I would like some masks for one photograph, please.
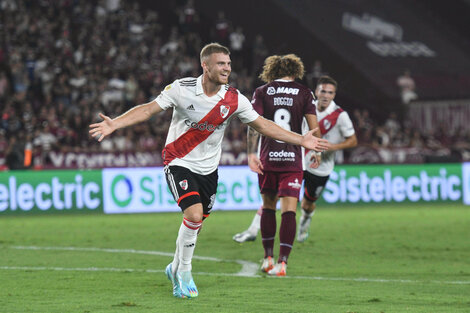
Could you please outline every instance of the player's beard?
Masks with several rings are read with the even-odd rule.
[[[215,82],[220,85],[228,84],[228,77],[230,76],[221,76],[219,73],[216,77],[216,78]]]
[[[230,73],[229,71],[226,76],[222,76],[221,74],[225,72],[219,72],[215,73],[213,72],[209,72],[208,78],[215,84],[220,85],[228,84],[228,81]]]

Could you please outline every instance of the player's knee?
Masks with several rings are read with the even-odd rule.
[[[203,211],[201,203],[192,205],[185,209],[183,214],[186,219],[193,222],[198,222],[202,221],[203,217]]]
[[[315,202],[308,199],[304,197],[302,200],[301,206],[305,211],[312,212],[314,209],[315,211],[316,206]]]

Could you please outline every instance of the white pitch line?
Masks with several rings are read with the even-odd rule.
[[[138,254],[153,255],[173,257],[175,255],[172,253],[156,251],[141,250],[129,249],[112,249],[106,248],[84,247],[52,247],[30,246],[13,246],[9,248],[15,249],[26,250],[45,250],[68,251],[82,251],[95,252],[118,253],[125,253]],[[211,257],[198,256],[194,255],[193,258],[194,259],[217,262],[231,262],[236,263],[241,265],[242,267],[240,271],[234,274],[229,274],[235,276],[239,276],[256,277],[258,272],[258,264],[249,261],[239,260],[225,260],[217,258]]]
[[[267,276],[265,277],[276,279],[300,279],[311,280],[334,281],[370,282],[387,283],[414,283],[423,284],[428,283],[441,284],[470,285],[470,281],[438,281],[434,280],[430,281],[410,280],[388,279],[351,278],[323,277],[297,276],[287,276],[283,277]],[[79,268],[51,267],[39,267],[17,266],[0,266],[0,270],[12,270],[35,271],[73,271],[96,272],[133,272],[156,273],[164,273],[164,270],[150,269],[113,268],[99,268],[95,267]],[[193,272],[194,275],[213,276],[242,276],[247,277],[249,276],[242,275],[226,273]],[[254,275],[248,277],[258,278],[265,275]]]
[[[446,281],[432,280],[428,281],[424,280],[392,279],[368,278],[325,277],[313,276],[292,276],[278,277],[266,276],[271,278],[288,279],[298,279],[328,281],[344,281],[382,283],[416,283],[421,284],[426,283],[443,284],[466,285],[470,285],[470,281]],[[9,248],[25,250],[47,250],[70,251],[89,251],[113,253],[122,253],[141,254],[165,256],[173,257],[173,253],[143,250],[125,249],[114,249],[87,247],[50,247],[28,246],[12,246]],[[96,271],[119,272],[136,272],[159,273],[163,273],[165,270],[147,269],[111,268],[99,268],[95,267],[79,268],[51,267],[32,267],[10,266],[0,266],[0,270],[37,270],[66,271]],[[257,278],[265,275],[258,275],[258,264],[249,261],[239,260],[225,260],[212,257],[192,256],[195,259],[218,262],[234,262],[242,265],[242,269],[237,273],[222,273],[192,272],[196,275],[215,276],[233,276],[252,277]]]

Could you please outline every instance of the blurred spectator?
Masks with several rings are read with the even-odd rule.
[[[8,147],[5,153],[6,157],[6,158],[5,162],[7,167],[12,170],[23,169],[24,155],[23,147],[24,147],[23,143],[19,142],[16,137],[11,137],[9,141]]]
[[[44,123],[44,126],[42,130],[37,130],[33,141],[33,145],[36,147],[40,148],[40,149],[42,156],[42,164],[46,164],[48,151],[49,152],[54,147],[57,142],[57,138],[53,135],[50,129],[50,127],[48,123]]]
[[[239,27],[236,27],[235,31],[231,32],[229,36],[230,44],[230,48],[232,61],[236,64],[236,68],[245,68],[244,59],[245,55],[244,51],[245,47],[245,42],[246,38],[243,32],[243,31],[242,27],[238,26]]]
[[[403,103],[406,104],[413,100],[416,100],[418,97],[415,91],[415,82],[414,80],[411,76],[411,74],[409,70],[405,70],[403,74],[397,78],[397,84],[400,89],[401,98]]]
[[[409,144],[410,147],[420,148],[424,148],[425,146],[425,142],[424,142],[422,134],[417,130],[415,128],[412,133]]]
[[[258,76],[255,74],[261,71],[263,63],[269,52],[264,42],[262,35],[258,34],[255,38],[255,40],[253,44],[252,53],[252,62],[251,66],[252,70],[252,74],[255,76]]]
[[[6,151],[8,148],[8,142],[6,137],[5,136],[5,131],[2,129],[0,129],[0,151]]]
[[[401,129],[401,126],[399,120],[398,122],[397,114],[394,112],[390,112],[389,116],[385,122],[384,126],[386,131],[388,132],[392,139],[393,138],[394,138]]]
[[[0,101],[2,101],[6,96],[9,90],[9,82],[7,77],[4,71],[1,71],[0,74]]]
[[[217,16],[217,20],[216,18],[214,29],[215,27],[215,32],[214,37],[215,41],[228,46],[229,37],[230,21],[226,19],[224,11],[218,11]]]
[[[197,32],[199,31],[199,17],[196,10],[194,6],[194,1],[192,0],[188,0],[184,6],[185,7],[179,8],[178,7],[177,13],[179,17],[179,22],[181,29],[182,33]]]
[[[306,75],[306,78],[309,89],[310,87],[313,91],[315,89],[318,78],[322,76],[328,74],[325,72],[323,72],[322,66],[322,62],[319,60],[315,60],[310,70]]]
[[[373,137],[372,145],[377,148],[387,148],[390,144],[390,138],[389,134],[385,131],[384,127],[378,127],[375,129],[375,133]]]

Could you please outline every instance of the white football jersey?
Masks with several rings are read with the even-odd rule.
[[[187,168],[196,173],[203,175],[209,174],[216,170],[221,156],[221,146],[225,129],[228,125],[232,117],[237,116],[244,123],[252,122],[259,116],[253,108],[249,100],[236,89],[227,85],[222,85],[218,93],[210,98],[204,94],[202,84],[202,75],[197,78],[185,78],[176,80],[165,88],[155,100],[162,109],[174,108],[163,155],[164,165],[177,165]]]
[[[347,112],[342,110],[333,100],[328,107],[321,113],[317,108],[316,114],[317,113],[318,124],[322,134],[322,138],[326,139],[331,143],[336,144],[344,141],[346,137],[349,137],[355,134],[355,131],[351,120]],[[335,163],[335,151],[327,151],[322,153],[321,163],[319,167],[315,169],[310,167],[311,163],[311,156],[314,151],[309,151],[304,158],[304,169],[317,176],[328,176],[333,171]],[[304,133],[309,130],[305,122],[304,124],[307,128]]]

